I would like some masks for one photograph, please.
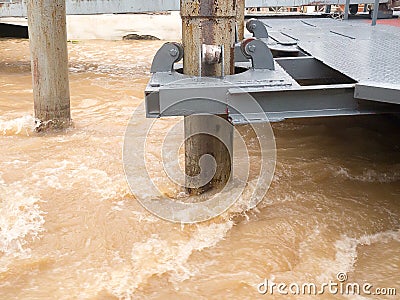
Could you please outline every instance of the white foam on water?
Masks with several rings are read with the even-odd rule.
[[[0,117],[0,132],[1,134],[6,136],[15,135],[20,135],[29,136],[34,131],[35,127],[35,121],[34,117],[30,115],[25,116],[13,119],[5,120],[4,118]]]
[[[125,299],[131,299],[134,295],[135,291],[148,282],[151,277],[155,275],[159,276],[164,274],[168,274],[168,280],[178,289],[179,283],[196,275],[197,269],[188,263],[190,257],[194,252],[213,247],[225,238],[234,225],[232,217],[239,215],[246,217],[247,213],[251,212],[255,209],[249,206],[248,193],[253,191],[249,190],[244,192],[239,198],[237,202],[233,205],[217,219],[204,223],[182,226],[180,230],[185,231],[189,230],[188,239],[179,239],[177,240],[165,239],[156,234],[152,234],[147,240],[133,244],[131,255],[131,261],[125,263],[124,267],[118,268],[111,268],[107,272],[98,275],[99,290],[105,289],[110,293],[117,297]],[[151,217],[151,223],[165,222],[155,217]],[[249,182],[251,187],[256,182]]]
[[[147,211],[144,213],[141,211],[136,211],[132,210],[131,212],[132,214],[138,222],[142,222],[155,223],[159,222],[161,220],[159,218],[148,212]]]
[[[334,261],[327,261],[325,270],[328,270],[318,277],[321,282],[325,282],[329,280],[335,279],[337,273],[342,272],[348,273],[353,271],[357,258],[357,247],[360,246],[370,245],[376,243],[386,243],[394,240],[400,242],[400,229],[396,231],[391,230],[370,235],[364,235],[357,238],[353,237],[343,236],[335,242],[336,254]]]
[[[3,183],[0,187],[0,252],[7,256],[24,256],[29,255],[30,250],[27,246],[28,242],[40,237],[40,236],[44,230],[43,226],[45,222],[44,216],[44,212],[40,210],[39,202],[43,200],[33,196],[27,196],[22,192],[18,191],[18,187],[12,187],[14,186],[5,187]]]
[[[93,192],[101,196],[101,200],[105,200],[117,197],[118,193],[116,183],[113,179],[108,173],[103,170],[97,169],[83,163],[74,167],[72,172],[67,175],[72,182],[88,182],[88,189]]]
[[[390,167],[392,167],[393,171],[383,172],[371,169],[364,169],[361,174],[358,175],[350,173],[349,169],[341,167],[333,172],[337,176],[341,176],[347,178],[351,180],[372,183],[376,182],[381,183],[390,183],[395,182],[400,180],[400,172],[398,172],[399,167],[398,165],[394,165]]]
[[[122,174],[112,175],[109,174],[105,171],[94,167],[89,164],[83,163],[77,163],[73,160],[76,158],[71,157],[71,160],[64,160],[51,162],[52,167],[42,167],[33,173],[31,179],[36,183],[34,184],[38,189],[42,189],[44,185],[56,189],[73,189],[75,184],[85,185],[88,193],[90,192],[94,201],[101,201],[113,199],[117,199],[123,197],[129,193],[125,182],[125,178]],[[44,164],[49,164],[49,162],[45,162]]]
[[[181,282],[189,278],[195,274],[196,270],[191,268],[187,263],[188,259],[194,251],[199,251],[214,246],[225,237],[226,233],[232,228],[233,222],[229,221],[222,223],[201,224],[196,226],[195,231],[190,234],[191,238],[187,240],[176,240],[174,241],[163,239],[157,234],[151,235],[146,241],[133,244],[131,255],[131,261],[122,269],[110,269],[111,274],[103,274],[102,279],[108,292],[118,297],[126,299],[131,299],[135,291],[151,277],[155,275],[169,274],[169,281],[176,286]]]

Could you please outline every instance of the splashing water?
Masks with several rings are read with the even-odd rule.
[[[28,41],[2,40],[0,44],[0,56],[7,64],[0,64],[0,83],[2,87],[0,129],[0,298],[35,299],[43,298],[64,299],[176,299],[180,298],[213,299],[254,299],[260,297],[255,287],[265,278],[285,283],[335,279],[337,272],[347,272],[350,281],[360,282],[366,280],[382,287],[399,286],[400,254],[399,230],[400,226],[400,170],[399,119],[388,116],[287,121],[273,125],[276,138],[278,155],[276,171],[271,188],[256,209],[246,207],[248,196],[245,192],[230,210],[217,218],[200,224],[183,226],[160,220],[145,210],[131,193],[125,180],[121,153],[126,125],[132,113],[142,100],[152,58],[163,41],[84,41],[69,45],[72,117],[75,125],[65,133],[38,135],[34,133]],[[156,182],[163,182],[162,173],[155,167],[151,170]],[[155,130],[156,137],[162,137],[169,124],[165,119],[166,125]],[[152,166],[159,164],[160,156],[153,154],[149,158]],[[321,299],[332,299],[332,295],[322,295]],[[167,186],[165,190],[171,193],[177,192]],[[277,299],[288,299],[283,296],[273,295]],[[252,159],[257,160],[257,153],[252,153]],[[250,180],[246,185],[253,186],[255,182]],[[156,138],[154,146],[160,146]]]

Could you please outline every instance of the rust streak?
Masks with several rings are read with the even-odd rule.
[[[33,62],[33,71],[32,69],[33,79],[34,85],[39,85],[40,75],[38,64],[38,58],[35,58]]]

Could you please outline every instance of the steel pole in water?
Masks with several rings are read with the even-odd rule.
[[[70,100],[68,70],[67,35],[66,28],[66,13],[65,0],[29,0],[27,5],[28,11],[28,23],[30,43],[31,60],[35,117],[38,121],[37,130],[54,129],[67,128],[70,124]]]
[[[236,0],[181,0],[182,34],[182,39],[184,50],[184,73],[189,75],[217,77],[223,74],[234,74],[234,52],[236,17]],[[198,132],[207,131],[214,125],[213,116],[193,116],[185,118],[185,172],[187,176],[186,185],[195,187],[187,188],[190,194],[199,194],[211,188],[219,188],[224,186],[229,179],[231,172],[231,157],[229,152],[232,148],[233,131],[232,126],[225,122],[230,128],[221,128],[217,123],[211,130],[215,132],[229,132],[230,136],[228,145],[224,145],[219,139],[208,134],[194,134]],[[216,164],[216,170],[211,181],[201,187],[198,183],[198,179],[203,173],[199,164],[201,156],[209,154],[214,157]],[[201,55],[202,44],[217,46],[222,46],[222,63],[211,63],[203,62]],[[227,115],[220,115],[222,119],[228,120]]]

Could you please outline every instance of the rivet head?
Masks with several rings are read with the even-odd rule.
[[[256,50],[256,46],[254,45],[249,45],[248,47],[248,51],[253,52]]]
[[[172,57],[176,57],[178,54],[178,53],[177,49],[173,48],[174,49],[170,49],[169,52]]]

